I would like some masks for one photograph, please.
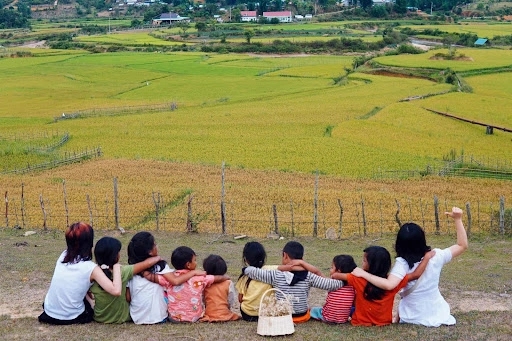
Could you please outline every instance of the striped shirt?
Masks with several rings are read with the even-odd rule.
[[[347,323],[352,307],[354,303],[355,293],[354,287],[347,285],[335,291],[329,292],[327,296],[326,301],[322,310],[322,316],[326,322],[339,323]]]
[[[290,272],[284,272],[277,270],[264,270],[250,266],[245,269],[245,274],[253,279],[270,284],[275,288],[279,289],[287,295],[293,296],[292,302],[293,308],[293,313],[298,315],[306,313],[308,310],[308,299],[310,287],[313,287],[325,290],[332,291],[343,287],[343,281],[321,277],[309,272],[308,271],[307,276],[304,281],[300,281],[293,285],[289,284],[294,275]],[[278,299],[285,299],[279,291],[275,293]]]

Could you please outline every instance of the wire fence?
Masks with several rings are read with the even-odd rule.
[[[26,167],[22,167],[9,170],[3,170],[0,174],[24,174],[32,172],[46,170],[55,168],[66,165],[83,161],[102,156],[101,147],[96,147],[92,149],[79,152],[65,152],[62,157],[51,160],[41,163],[30,165],[28,163]],[[62,140],[56,144],[65,143],[69,139],[69,135],[65,135]],[[48,147],[51,148],[52,146]]]
[[[450,200],[436,197],[423,199],[398,199],[391,201],[367,199],[363,197],[341,200],[294,200],[274,202],[255,201],[240,201],[227,195],[224,201],[219,198],[209,198],[184,193],[180,195],[166,198],[154,192],[137,199],[119,198],[119,195],[105,192],[103,197],[92,197],[87,194],[83,200],[68,200],[65,191],[57,200],[55,194],[50,201],[49,196],[11,198],[5,193],[5,207],[0,211],[4,219],[4,227],[62,229],[74,221],[84,220],[96,228],[106,230],[121,229],[135,231],[141,230],[222,233],[237,235],[242,234],[258,237],[271,235],[288,237],[299,236],[316,236],[321,238],[342,239],[357,236],[376,236],[396,232],[401,224],[412,220],[424,228],[427,234],[449,235],[456,234],[451,218],[444,217],[444,212],[458,205]],[[489,234],[512,235],[512,209],[506,207],[504,196],[493,202],[467,202],[463,208],[465,212],[464,221],[468,234]]]

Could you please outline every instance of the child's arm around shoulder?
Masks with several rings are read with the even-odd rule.
[[[148,258],[147,259],[141,262],[137,263],[133,265],[133,274],[137,274],[141,272],[146,269],[150,268],[161,260],[161,257],[159,256],[156,256]]]
[[[99,266],[95,266],[91,274],[90,278],[91,282],[96,281],[105,291],[114,296],[120,296],[122,291],[122,282],[121,277],[120,264],[116,263],[113,267],[113,280],[111,281],[105,274]]]
[[[248,276],[249,278],[263,282],[268,284],[272,284],[274,282],[276,274],[279,271],[275,270],[266,270],[250,266],[243,269],[244,274]]]
[[[407,275],[409,281],[412,281],[417,279],[422,275],[426,268],[430,259],[435,255],[435,250],[434,252],[433,250],[426,253],[421,261],[413,272],[408,274]]]
[[[216,283],[223,282],[230,279],[229,276],[225,275],[215,275],[213,280],[213,283]]]
[[[177,276],[173,274],[175,273],[171,272],[160,275],[162,276],[173,286],[178,286],[184,283],[190,279],[195,276],[205,276],[206,272],[205,271],[197,270],[192,270]]]
[[[323,277],[324,277],[320,270],[314,266],[308,263],[301,259],[298,259],[291,261],[290,264],[284,265],[280,265],[278,266],[278,270],[283,271],[303,271],[305,270],[310,272],[318,276]]]
[[[402,279],[392,274],[385,278],[373,275],[358,267],[357,267],[352,271],[352,275],[363,278],[372,284],[382,289],[387,290],[392,290],[398,286]]]

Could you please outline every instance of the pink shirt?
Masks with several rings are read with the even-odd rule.
[[[164,288],[166,292],[168,301],[168,314],[170,319],[179,322],[195,322],[202,317],[204,313],[203,302],[203,292],[205,288],[212,284],[214,280],[214,276],[210,275],[204,276],[194,276],[186,282],[178,286],[172,286],[163,276],[159,276],[160,283]],[[190,271],[188,270],[177,270],[172,273],[173,276],[179,276]]]

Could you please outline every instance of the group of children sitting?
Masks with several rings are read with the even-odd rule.
[[[303,260],[304,248],[298,241],[287,242],[282,251],[282,264],[277,266],[265,265],[266,253],[263,245],[255,241],[246,243],[243,250],[244,266],[235,286],[226,274],[228,266],[221,256],[211,255],[203,260],[203,270],[197,270],[196,254],[191,248],[184,246],[176,247],[171,256],[172,269],[160,258],[154,236],[148,232],[140,232],[134,235],[128,246],[128,265],[119,265],[121,243],[113,237],[103,237],[95,244],[94,253],[97,264],[92,261],[93,230],[88,224],[80,222],[72,225],[66,231],[67,248],[58,259],[50,287],[43,304],[44,311],[39,317],[40,322],[55,324],[87,323],[93,320],[103,323],[121,323],[132,321],[137,324],[153,324],[169,321],[174,323],[203,321],[208,322],[232,321],[236,320],[257,321],[261,297],[270,287],[278,288],[275,294],[277,299],[283,299],[283,293],[292,300],[294,324],[305,322],[312,318],[331,323],[344,323],[350,320],[353,325],[384,325],[392,323],[392,313],[395,294],[410,282],[420,277],[425,270],[430,259],[435,255],[436,251],[423,250],[423,257],[416,262],[415,268],[394,283],[394,288],[381,289],[387,285],[371,279],[372,275],[382,279],[387,278],[391,267],[391,256],[385,248],[378,246],[371,246],[365,249],[361,269],[357,268],[351,255],[338,255],[333,258],[329,277],[324,277],[318,269]],[[324,306],[309,308],[308,297],[311,286],[329,291]],[[237,298],[240,304],[240,314],[233,312],[232,308]]]

